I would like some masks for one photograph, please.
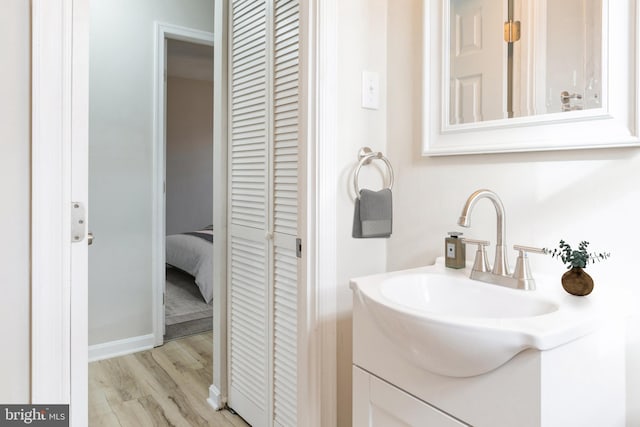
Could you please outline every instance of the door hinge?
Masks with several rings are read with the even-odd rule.
[[[504,41],[508,43],[512,43],[520,40],[521,35],[520,26],[520,21],[515,21],[511,20],[504,23]]]
[[[86,231],[86,220],[85,209],[82,203],[78,202],[72,202],[71,205],[71,243],[77,243],[83,241],[85,237]]]
[[[297,258],[301,258],[302,256],[302,239],[300,238],[296,238],[296,256]]]

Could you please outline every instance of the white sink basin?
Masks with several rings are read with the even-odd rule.
[[[559,309],[558,304],[550,300],[532,297],[526,292],[505,292],[497,286],[476,286],[479,282],[460,277],[453,277],[432,273],[423,273],[419,274],[408,274],[384,279],[380,285],[380,294],[391,303],[434,315],[442,315],[451,318],[519,318],[536,316],[553,312]]]
[[[456,377],[468,377],[482,374],[497,368],[525,349],[547,350],[569,342],[594,330],[597,323],[597,311],[589,298],[571,296],[563,292],[558,279],[546,281],[537,277],[538,290],[534,291],[517,290],[468,279],[468,271],[447,269],[439,262],[432,266],[354,279],[350,283],[354,294],[374,319],[376,324],[410,362],[433,373]]]

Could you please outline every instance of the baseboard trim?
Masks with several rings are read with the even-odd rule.
[[[92,362],[129,354],[145,350],[152,349],[154,346],[154,334],[147,334],[149,335],[138,336],[125,339],[112,341],[104,343],[89,346],[89,354],[88,361]]]
[[[209,397],[207,401],[211,407],[218,411],[224,408],[226,403],[226,399],[224,399],[220,391],[216,386],[212,384],[209,388]]]

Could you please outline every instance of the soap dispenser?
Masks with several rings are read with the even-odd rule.
[[[458,238],[464,233],[460,232],[449,232],[449,237],[445,238],[445,263],[446,267],[458,269],[465,267],[466,262],[465,245],[461,238]]]

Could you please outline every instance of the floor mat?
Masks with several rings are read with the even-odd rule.
[[[213,311],[212,304],[205,303],[192,276],[178,269],[167,267],[166,272],[165,337],[165,341],[210,330],[212,329],[212,319]]]

